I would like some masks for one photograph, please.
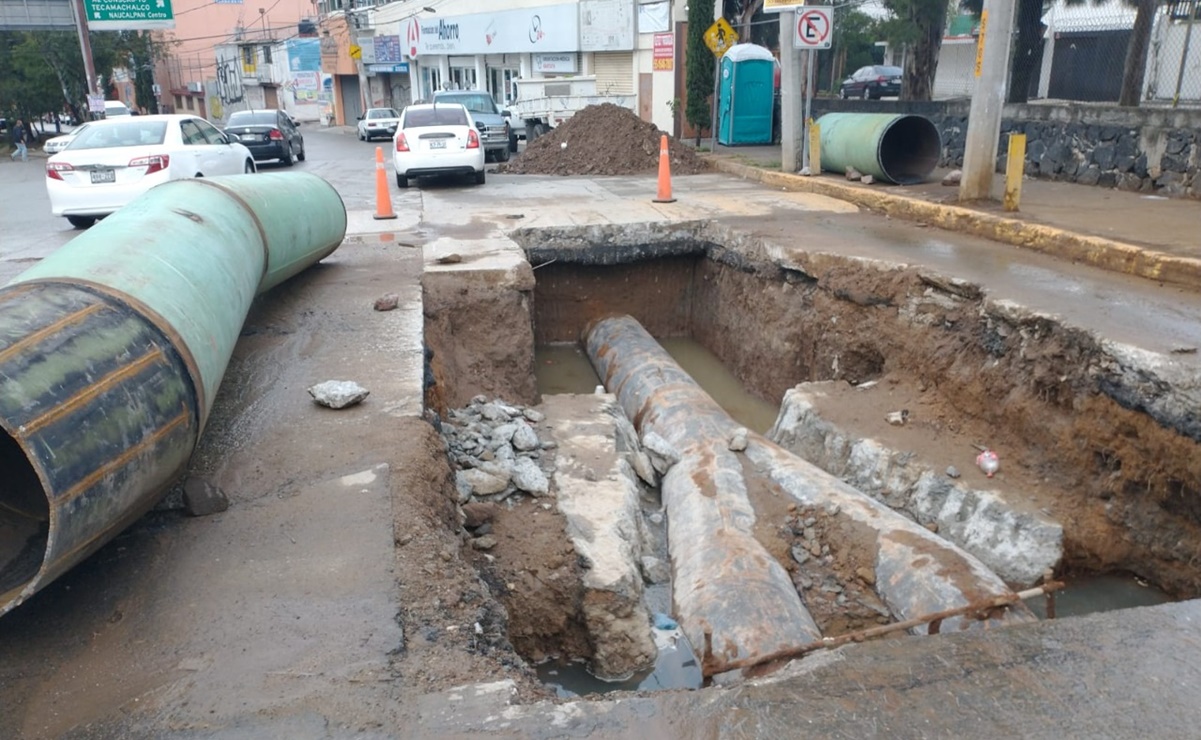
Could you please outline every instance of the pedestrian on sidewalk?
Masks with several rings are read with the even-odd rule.
[[[18,118],[12,130],[12,138],[16,149],[10,156],[14,162],[18,156],[27,163],[28,159],[27,145],[29,137],[28,133],[22,119]]]

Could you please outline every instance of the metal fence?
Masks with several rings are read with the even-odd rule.
[[[1071,5],[1059,0],[1046,6],[1042,16],[1024,29],[1020,18],[1014,40],[1009,86],[1024,88],[1028,100],[1073,101],[1103,103],[1118,102],[1122,89],[1127,52],[1132,38],[1136,11],[1122,0]],[[1144,74],[1138,84],[1140,105],[1201,107],[1201,0],[1176,0],[1160,6],[1154,18]],[[942,45],[934,86],[935,99],[971,96],[976,86],[975,67],[978,27],[952,23]]]

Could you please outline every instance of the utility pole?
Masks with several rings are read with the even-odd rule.
[[[86,15],[83,5],[83,0],[73,0],[72,5],[73,13],[80,44],[81,54],[84,63],[88,94],[93,95],[99,94],[97,76],[90,41]]]
[[[977,85],[971,102],[959,199],[963,201],[991,199],[998,150],[1006,82],[1015,17],[1016,0],[985,0],[981,20],[981,29],[977,52],[976,67]]]
[[[804,99],[802,76],[805,72],[801,62],[802,50],[795,48],[794,37],[796,25],[796,12],[791,10],[779,11],[779,38],[781,65],[781,170],[788,173],[795,173],[804,166],[801,159],[803,149]]]

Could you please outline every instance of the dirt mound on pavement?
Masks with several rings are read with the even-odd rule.
[[[587,107],[548,133],[529,143],[523,153],[509,162],[498,166],[495,172],[507,174],[595,175],[626,175],[656,172],[658,168],[661,130],[637,117],[632,111],[610,103]],[[669,136],[672,175],[707,172],[711,168],[694,150]]]

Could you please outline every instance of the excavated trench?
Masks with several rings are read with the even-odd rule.
[[[427,406],[445,416],[478,394],[541,409],[534,348],[579,343],[587,328],[606,317],[629,315],[657,339],[687,338],[711,352],[751,393],[783,409],[767,438],[977,557],[1015,589],[1045,578],[1047,565],[1057,578],[1127,573],[1175,598],[1194,598],[1201,589],[1200,425],[1187,378],[1174,377],[1170,361],[1111,342],[1007,302],[990,300],[977,285],[910,267],[793,250],[749,240],[705,222],[685,225],[518,231],[514,235],[534,270],[513,280],[426,275],[426,339],[433,356]],[[756,511],[755,539],[788,576],[824,636],[836,635],[897,620],[872,572],[873,540],[861,526],[830,514],[831,508],[781,500],[776,482],[749,474],[746,495]],[[531,569],[511,563],[505,575],[503,547],[476,561],[508,611],[513,644],[527,659],[593,658],[598,646],[583,614],[588,560],[580,557],[539,596],[537,581],[525,590],[504,579]],[[569,526],[544,498],[517,495],[508,499],[510,537],[562,542]],[[1001,469],[988,479],[972,462],[983,446],[1000,454]],[[657,490],[636,479],[643,517],[654,510]],[[528,506],[539,506],[545,517],[534,527]],[[546,451],[553,456],[565,441],[557,438]],[[541,556],[527,544],[526,559]]]

